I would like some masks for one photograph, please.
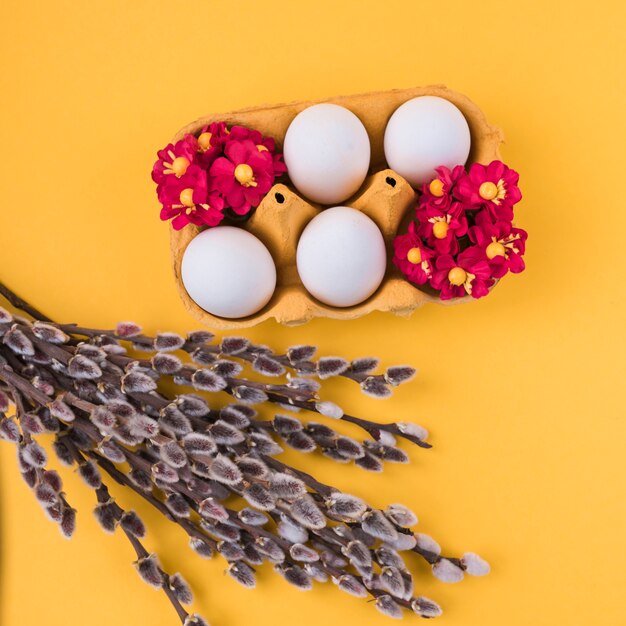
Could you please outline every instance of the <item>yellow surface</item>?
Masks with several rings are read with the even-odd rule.
[[[524,197],[517,221],[530,231],[527,273],[507,280],[485,301],[461,307],[428,306],[408,320],[377,314],[349,323],[317,321],[296,330],[267,323],[245,334],[278,347],[311,340],[326,354],[380,355],[385,363],[410,362],[420,367],[420,377],[385,403],[361,398],[346,382],[329,385],[328,394],[358,412],[384,419],[415,419],[432,430],[433,451],[411,450],[412,463],[374,476],[311,456],[301,464],[378,505],[401,500],[419,512],[422,531],[433,534],[450,553],[474,550],[492,561],[492,576],[451,586],[435,581],[415,559],[418,591],[441,602],[445,611],[441,626],[626,624],[623,596],[625,538],[623,377],[624,365],[624,132],[623,11],[621,2],[375,2],[119,1],[13,1],[3,6],[0,28],[0,190],[0,270],[2,278],[57,319],[109,326],[119,318],[140,320],[148,330],[193,328],[177,297],[169,266],[167,226],[160,223],[149,173],[155,152],[181,125],[205,113],[260,103],[441,82],[472,97],[506,134],[505,158],[520,171]],[[3,443],[0,449],[2,563],[0,620],[3,625],[171,626],[177,622],[163,595],[141,584],[131,566],[132,552],[122,536],[104,536],[89,513],[94,497],[72,472],[64,471],[69,499],[81,511],[76,539],[67,543],[44,517],[18,475],[12,450]],[[196,589],[196,607],[216,626],[389,624],[372,606],[326,586],[301,594],[265,569],[256,592],[245,591],[223,575],[221,561],[205,562],[191,554],[180,531],[117,489],[121,504],[139,508],[149,527],[148,547],[159,552],[166,568],[182,570]]]

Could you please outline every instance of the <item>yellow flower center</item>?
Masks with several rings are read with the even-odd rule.
[[[410,263],[414,264],[418,264],[422,261],[420,248],[414,247],[409,250],[407,254],[407,259]]]
[[[256,146],[259,152],[268,151],[268,148],[265,146],[261,144],[257,144]]]
[[[431,181],[429,186],[429,190],[432,195],[436,197],[441,197],[444,195],[443,190],[443,183],[440,179],[436,178]]]
[[[479,190],[479,196],[485,200],[493,200],[498,194],[498,188],[496,184],[490,181],[486,181],[480,185]]]
[[[190,207],[194,207],[193,194],[193,188],[186,188],[181,191],[180,196],[180,202],[185,206]]]
[[[448,279],[451,284],[455,286],[459,286],[464,284],[467,278],[467,272],[462,268],[457,266],[451,269],[448,274]]]
[[[486,253],[487,257],[491,260],[497,256],[505,256],[505,248],[503,244],[497,241],[492,241],[494,242],[490,243],[486,249]]]
[[[251,166],[245,163],[240,163],[242,164],[237,165],[234,171],[234,175],[237,181],[242,185],[246,187],[253,186],[257,186],[254,178],[254,174]]]
[[[208,132],[204,132],[199,135],[198,139],[198,143],[201,149],[204,151],[208,150],[211,146],[212,133]]]
[[[438,221],[433,224],[433,234],[435,238],[440,239],[444,239],[447,235],[449,228],[448,222],[442,221]]]
[[[180,177],[185,174],[191,162],[185,157],[178,157],[173,160],[171,165],[171,169],[176,176]]]

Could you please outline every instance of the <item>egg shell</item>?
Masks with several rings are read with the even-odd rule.
[[[387,124],[384,136],[384,146],[385,156],[389,167],[405,178],[415,188],[433,179],[436,175],[435,168],[442,165],[451,168],[457,165],[465,165],[470,152],[471,142],[470,130],[467,121],[459,109],[447,99],[434,96],[420,96],[406,102],[396,109]]]
[[[300,193],[309,199],[322,204],[338,204],[353,195],[361,186],[367,175],[370,163],[371,150],[368,134],[362,122],[355,114],[344,107],[335,104],[323,103],[306,108],[295,117],[287,129],[284,141],[284,159],[288,169],[290,180]]]
[[[181,268],[181,276],[184,287],[193,301],[206,311],[217,316],[232,319],[242,318],[256,313],[268,303],[274,292],[276,284],[276,269],[271,255],[263,243],[252,234],[240,228],[228,226],[220,226],[200,232],[188,245],[183,256]]]
[[[376,223],[362,212],[353,208],[340,206],[327,209],[318,215],[306,226],[298,243],[297,252],[297,269],[303,284],[309,293],[326,304],[339,307],[346,307],[358,304],[370,297],[380,285],[384,277],[386,268],[386,252],[384,238]]]

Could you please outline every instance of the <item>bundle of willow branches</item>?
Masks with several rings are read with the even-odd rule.
[[[35,440],[38,435],[51,434],[55,453],[63,464],[75,467],[96,496],[95,517],[106,532],[122,529],[137,554],[136,567],[144,582],[164,590],[185,626],[208,624],[200,615],[188,613],[182,605],[192,603],[191,590],[180,574],[169,575],[141,543],[146,531],[136,512],[123,510],[110,496],[104,475],[129,488],[186,531],[191,548],[207,559],[218,553],[227,563],[227,574],[246,587],[255,587],[255,567],[268,561],[286,581],[303,590],[312,588],[312,581],[331,581],[347,593],[364,598],[371,596],[380,612],[398,619],[406,608],[423,617],[437,617],[442,611],[434,601],[415,595],[413,578],[400,553],[415,552],[430,564],[434,575],[444,582],[457,582],[467,574],[486,575],[490,566],[473,552],[458,558],[444,556],[434,539],[410,529],[418,521],[414,513],[398,503],[381,510],[278,459],[284,445],[304,453],[318,450],[338,463],[354,463],[365,470],[381,472],[385,462],[408,463],[407,454],[396,445],[398,437],[427,449],[427,431],[412,423],[379,423],[347,414],[336,404],[320,399],[320,380],[339,375],[356,382],[367,395],[387,397],[393,387],[412,378],[415,370],[405,366],[391,367],[382,374],[371,373],[379,366],[375,357],[349,361],[336,357],[314,359],[315,347],[298,345],[281,354],[237,336],[216,341],[211,333],[197,330],[184,337],[168,331],[149,338],[135,323],[120,323],[114,330],[100,330],[53,322],[0,283],[0,292],[32,321],[0,308],[0,437],[16,445],[19,471],[48,516],[67,538],[75,532],[76,512],[66,498],[58,472],[47,468],[47,451]],[[368,435],[361,441],[340,434],[326,424],[299,418],[308,415],[350,422]],[[230,394],[233,402],[217,410],[209,399],[219,393]],[[274,408],[273,419],[261,419],[252,406],[263,404]],[[246,379],[244,363],[271,382]]]

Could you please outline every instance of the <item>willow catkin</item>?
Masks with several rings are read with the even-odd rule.
[[[365,394],[379,398],[390,395],[393,387],[410,379],[416,371],[407,366],[390,367],[383,374],[373,374],[379,360],[367,357],[350,361],[334,356],[314,359],[316,349],[309,345],[292,346],[282,355],[239,336],[217,340],[205,330],[182,335],[166,331],[150,338],[133,322],[122,322],[113,331],[58,324],[46,319],[25,320],[0,307],[0,437],[17,447],[19,470],[49,518],[58,524],[64,536],[72,536],[77,514],[66,499],[58,472],[47,469],[48,455],[34,437],[51,435],[55,453],[64,465],[76,466],[83,481],[97,495],[94,515],[105,532],[123,531],[136,552],[136,568],[143,581],[165,592],[183,624],[204,624],[203,618],[182,608],[192,600],[191,590],[180,574],[168,574],[140,542],[147,532],[137,513],[121,509],[108,494],[109,479],[128,487],[187,532],[191,549],[207,559],[218,553],[228,564],[227,574],[245,587],[256,587],[255,567],[267,560],[286,581],[300,589],[310,589],[314,581],[332,580],[341,590],[359,598],[372,597],[379,612],[397,619],[406,609],[424,617],[434,617],[442,611],[433,601],[413,595],[414,581],[401,553],[414,552],[428,562],[437,578],[448,583],[489,572],[488,563],[471,552],[459,558],[441,556],[439,545],[427,535],[412,532],[418,517],[402,504],[391,504],[383,511],[278,459],[285,446],[306,454],[317,450],[338,463],[350,463],[369,471],[382,471],[386,462],[406,463],[410,458],[396,443],[401,438],[428,448],[426,429],[409,422],[378,423],[346,413],[338,404],[320,398],[320,380],[339,376],[356,382]],[[351,423],[368,435],[364,440],[349,437],[320,422],[307,420],[308,415]],[[260,419],[254,406],[261,404],[277,409],[271,419]],[[229,394],[233,402],[215,409],[213,395]],[[269,380],[246,379],[244,363]],[[167,393],[161,381],[175,382],[179,392]],[[233,508],[233,497],[244,504]]]

